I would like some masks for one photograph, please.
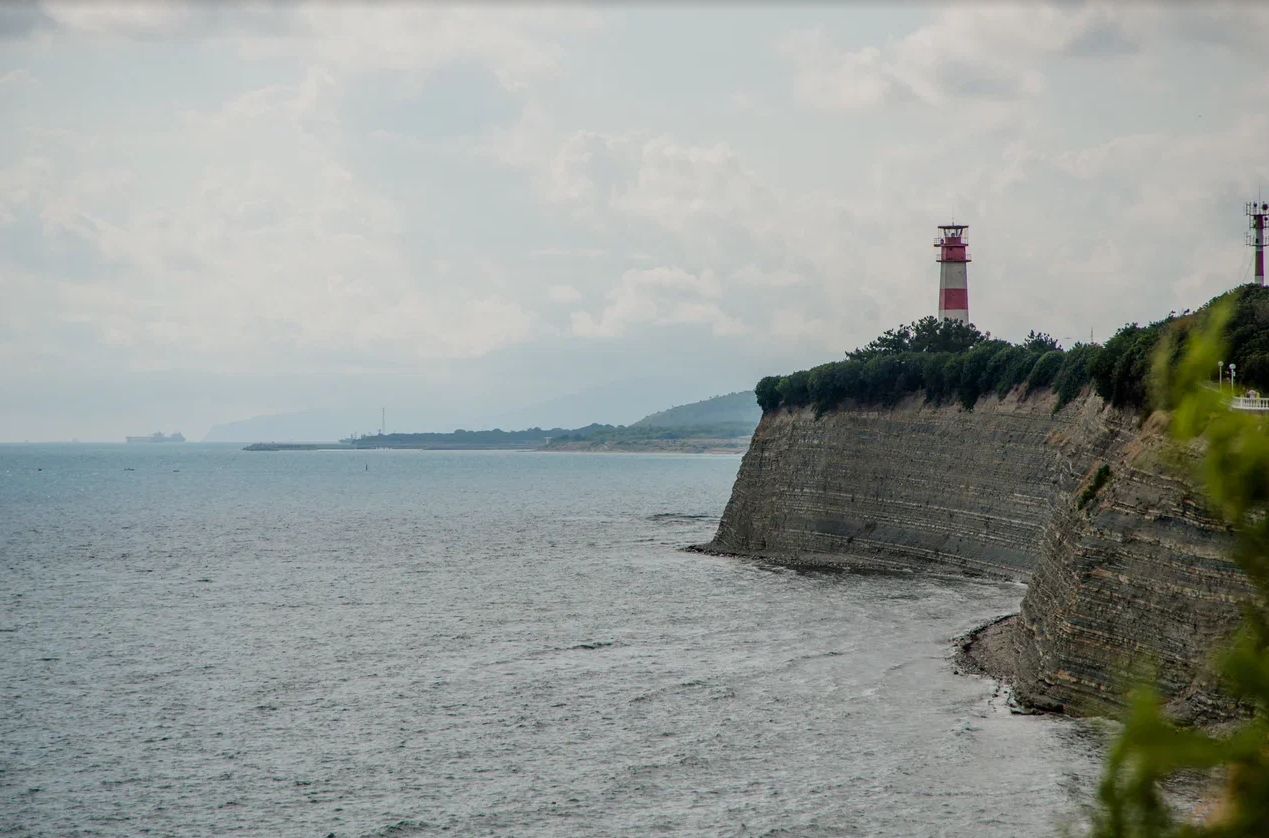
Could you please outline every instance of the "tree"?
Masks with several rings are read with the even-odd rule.
[[[974,325],[951,319],[939,319],[932,316],[928,316],[913,323],[911,329],[910,350],[916,352],[966,352],[987,338]]]
[[[851,359],[866,362],[881,356],[897,355],[909,352],[919,353],[966,352],[987,338],[975,326],[955,320],[927,316],[911,324],[888,330],[865,346],[846,354]]]
[[[1047,333],[1031,330],[1021,345],[1033,352],[1042,354],[1049,351],[1058,350],[1062,348],[1054,338]]]
[[[846,353],[849,359],[865,362],[879,356],[896,354],[908,351],[912,338],[912,328],[908,326],[900,326],[893,329],[889,329],[863,347]]]

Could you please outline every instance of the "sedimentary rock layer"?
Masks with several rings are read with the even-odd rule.
[[[1025,580],[1031,573],[1065,466],[1050,438],[1067,432],[1077,418],[1070,408],[1054,415],[1052,394],[1041,394],[1027,400],[983,398],[971,413],[956,406],[928,406],[919,395],[892,409],[847,407],[816,418],[811,410],[768,412],[755,432],[712,547],[717,550],[801,562],[949,567]]]
[[[890,566],[987,574],[1028,581],[1028,591],[1012,630],[1018,668],[1016,691],[1025,701],[1080,712],[1097,712],[1119,703],[1128,680],[1143,664],[1157,666],[1163,688],[1180,714],[1209,717],[1231,709],[1212,689],[1206,666],[1212,649],[1237,622],[1237,602],[1249,592],[1246,581],[1228,557],[1232,534],[1205,510],[1182,465],[1170,461],[1160,421],[1142,422],[1087,395],[1055,413],[1052,393],[1024,400],[985,398],[971,411],[909,399],[892,409],[847,406],[817,418],[810,410],[770,412],[763,417],[740,468],[733,494],[709,549],[797,563]],[[1077,499],[1101,464],[1110,465],[1110,479],[1081,510]]]
[[[1014,644],[1018,656],[1015,688],[1020,698],[1034,705],[1082,714],[1104,712],[1122,704],[1123,694],[1137,677],[1154,677],[1176,716],[1207,722],[1225,718],[1237,710],[1215,690],[1211,670],[1213,652],[1239,622],[1238,602],[1249,595],[1251,585],[1230,557],[1234,534],[1204,507],[1201,495],[1187,476],[1196,456],[1168,444],[1162,416],[1147,421],[1104,407],[1096,399],[1088,401],[1066,455],[1085,470],[1082,480],[1056,506],[1015,627]],[[1111,479],[1081,511],[1075,497],[1103,461],[1111,468]]]

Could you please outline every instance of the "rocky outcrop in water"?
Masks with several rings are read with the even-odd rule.
[[[1204,719],[1224,715],[1232,709],[1213,689],[1206,669],[1211,650],[1238,622],[1237,602],[1249,592],[1248,584],[1228,555],[1233,535],[1202,507],[1198,492],[1183,478],[1184,464],[1171,463],[1161,420],[1142,422],[1088,394],[1055,413],[1051,392],[1025,399],[984,397],[973,410],[925,404],[918,395],[890,409],[847,405],[817,418],[810,409],[769,411],[757,428],[714,540],[703,549],[788,563],[940,570],[1011,578],[1029,582],[1020,615],[1008,628],[1016,661],[1015,693],[1036,706],[1086,713],[1117,705],[1131,677],[1143,664],[1154,665],[1178,715]],[[1079,499],[1101,465],[1109,466],[1109,478],[1079,509]]]

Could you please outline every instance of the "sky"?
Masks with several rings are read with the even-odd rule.
[[[162,428],[197,440],[213,425],[265,414],[328,415],[340,430],[372,431],[386,406],[390,431],[633,421],[651,410],[752,386],[758,378],[836,359],[885,329],[936,312],[938,277],[933,240],[940,222],[969,224],[971,320],[983,330],[1014,341],[1036,328],[1071,344],[1192,307],[1249,278],[1244,203],[1269,188],[1269,10],[1254,4],[763,4],[358,4],[324,3],[6,3],[0,6],[0,386],[0,440],[114,439]]]

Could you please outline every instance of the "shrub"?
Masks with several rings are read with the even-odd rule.
[[[1064,354],[1061,350],[1052,350],[1040,356],[1032,368],[1026,382],[1026,388],[1028,395],[1037,389],[1050,386],[1056,377],[1062,365]]]
[[[898,386],[902,365],[897,356],[885,355],[875,357],[862,366],[862,380],[865,400],[891,406],[898,398]]]
[[[994,381],[991,373],[992,363],[997,355],[1010,348],[1010,344],[1002,340],[983,341],[964,354],[958,393],[961,403],[967,409],[972,409],[983,392],[994,389]]]
[[[780,379],[778,388],[781,398],[781,405],[789,407],[800,407],[810,403],[809,384],[810,375],[809,371],[798,371]]]
[[[1059,397],[1054,412],[1061,409],[1078,396],[1082,389],[1091,379],[1091,368],[1101,351],[1101,347],[1095,344],[1077,343],[1070,351],[1066,352],[1061,366],[1053,382],[1053,387]]]
[[[1110,476],[1110,469],[1107,464],[1103,464],[1097,469],[1089,486],[1084,489],[1078,501],[1077,508],[1081,510],[1093,499],[1108,480]]]
[[[1010,353],[1011,359],[997,385],[997,393],[1002,397],[1015,388],[1025,384],[1034,366],[1040,355],[1029,350],[1024,347],[1016,347]]]
[[[947,380],[946,368],[950,360],[955,357],[952,353],[941,352],[928,355],[922,359],[921,373],[927,401],[937,404],[941,404],[954,392],[956,384]]]
[[[815,368],[811,372],[808,384],[810,399],[815,408],[817,417],[846,399],[856,396],[858,389],[860,363],[853,361],[844,361],[825,364]]]
[[[759,381],[755,388],[757,402],[764,412],[776,409],[780,406],[779,376],[766,376]]]

